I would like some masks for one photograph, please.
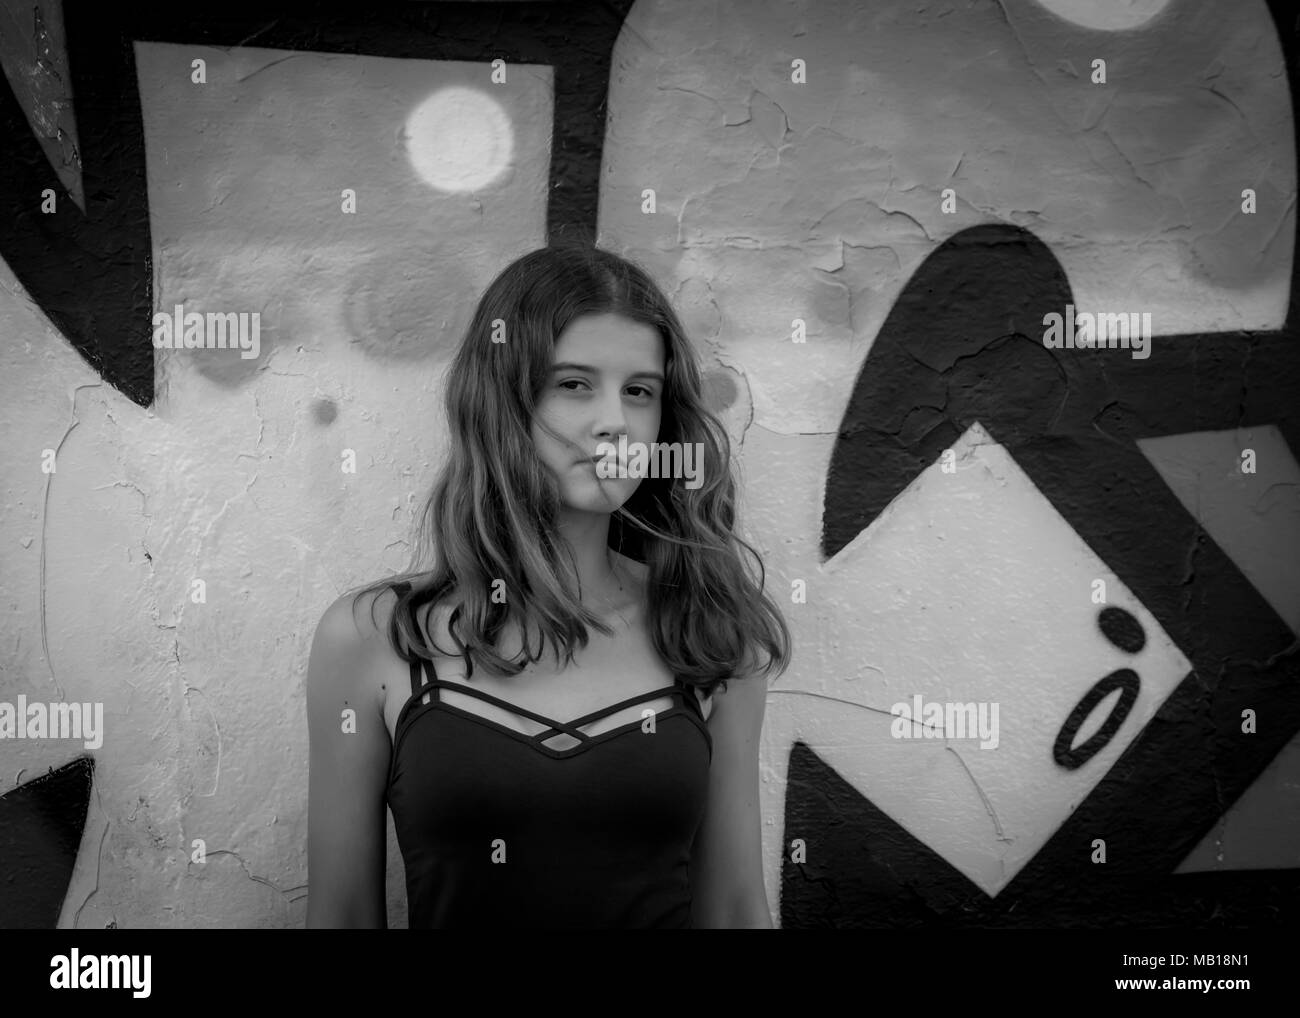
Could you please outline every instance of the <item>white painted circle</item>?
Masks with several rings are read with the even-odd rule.
[[[408,117],[405,126],[406,149],[413,168],[425,182],[440,190],[451,192],[467,192],[484,188],[498,178],[510,163],[513,155],[513,131],[509,116],[497,101],[480,91],[462,87],[452,87],[435,92],[418,105]]]
[[[1160,13],[1168,4],[1170,0],[1037,0],[1040,4],[1062,18],[1082,27],[1098,30],[1121,31],[1140,27]]]

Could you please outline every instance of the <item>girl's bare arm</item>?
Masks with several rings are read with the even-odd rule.
[[[377,634],[363,607],[356,611],[366,632],[360,630],[352,612],[351,597],[345,596],[328,607],[316,629],[309,660],[306,689],[309,736],[308,878],[307,927],[386,928],[385,874],[386,862],[386,812],[385,789],[390,758],[390,741],[373,683],[368,681],[378,660]]]

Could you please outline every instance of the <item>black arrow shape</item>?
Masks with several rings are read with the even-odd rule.
[[[0,874],[0,929],[55,929],[73,871],[84,828],[93,781],[94,759],[85,755],[41,777],[31,780],[0,797]]]

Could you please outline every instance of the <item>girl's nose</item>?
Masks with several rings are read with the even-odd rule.
[[[621,393],[616,391],[610,395],[604,396],[600,402],[595,422],[596,433],[602,436],[607,436],[612,440],[616,440],[617,436],[626,432],[626,416],[622,401]]]

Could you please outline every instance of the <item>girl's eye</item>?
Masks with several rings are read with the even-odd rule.
[[[646,399],[654,397],[654,392],[645,386],[636,385],[629,388],[638,391],[638,398]],[[566,388],[566,391],[580,391],[566,387],[574,384],[586,387],[587,383],[580,379],[566,379],[557,384],[562,388]]]

